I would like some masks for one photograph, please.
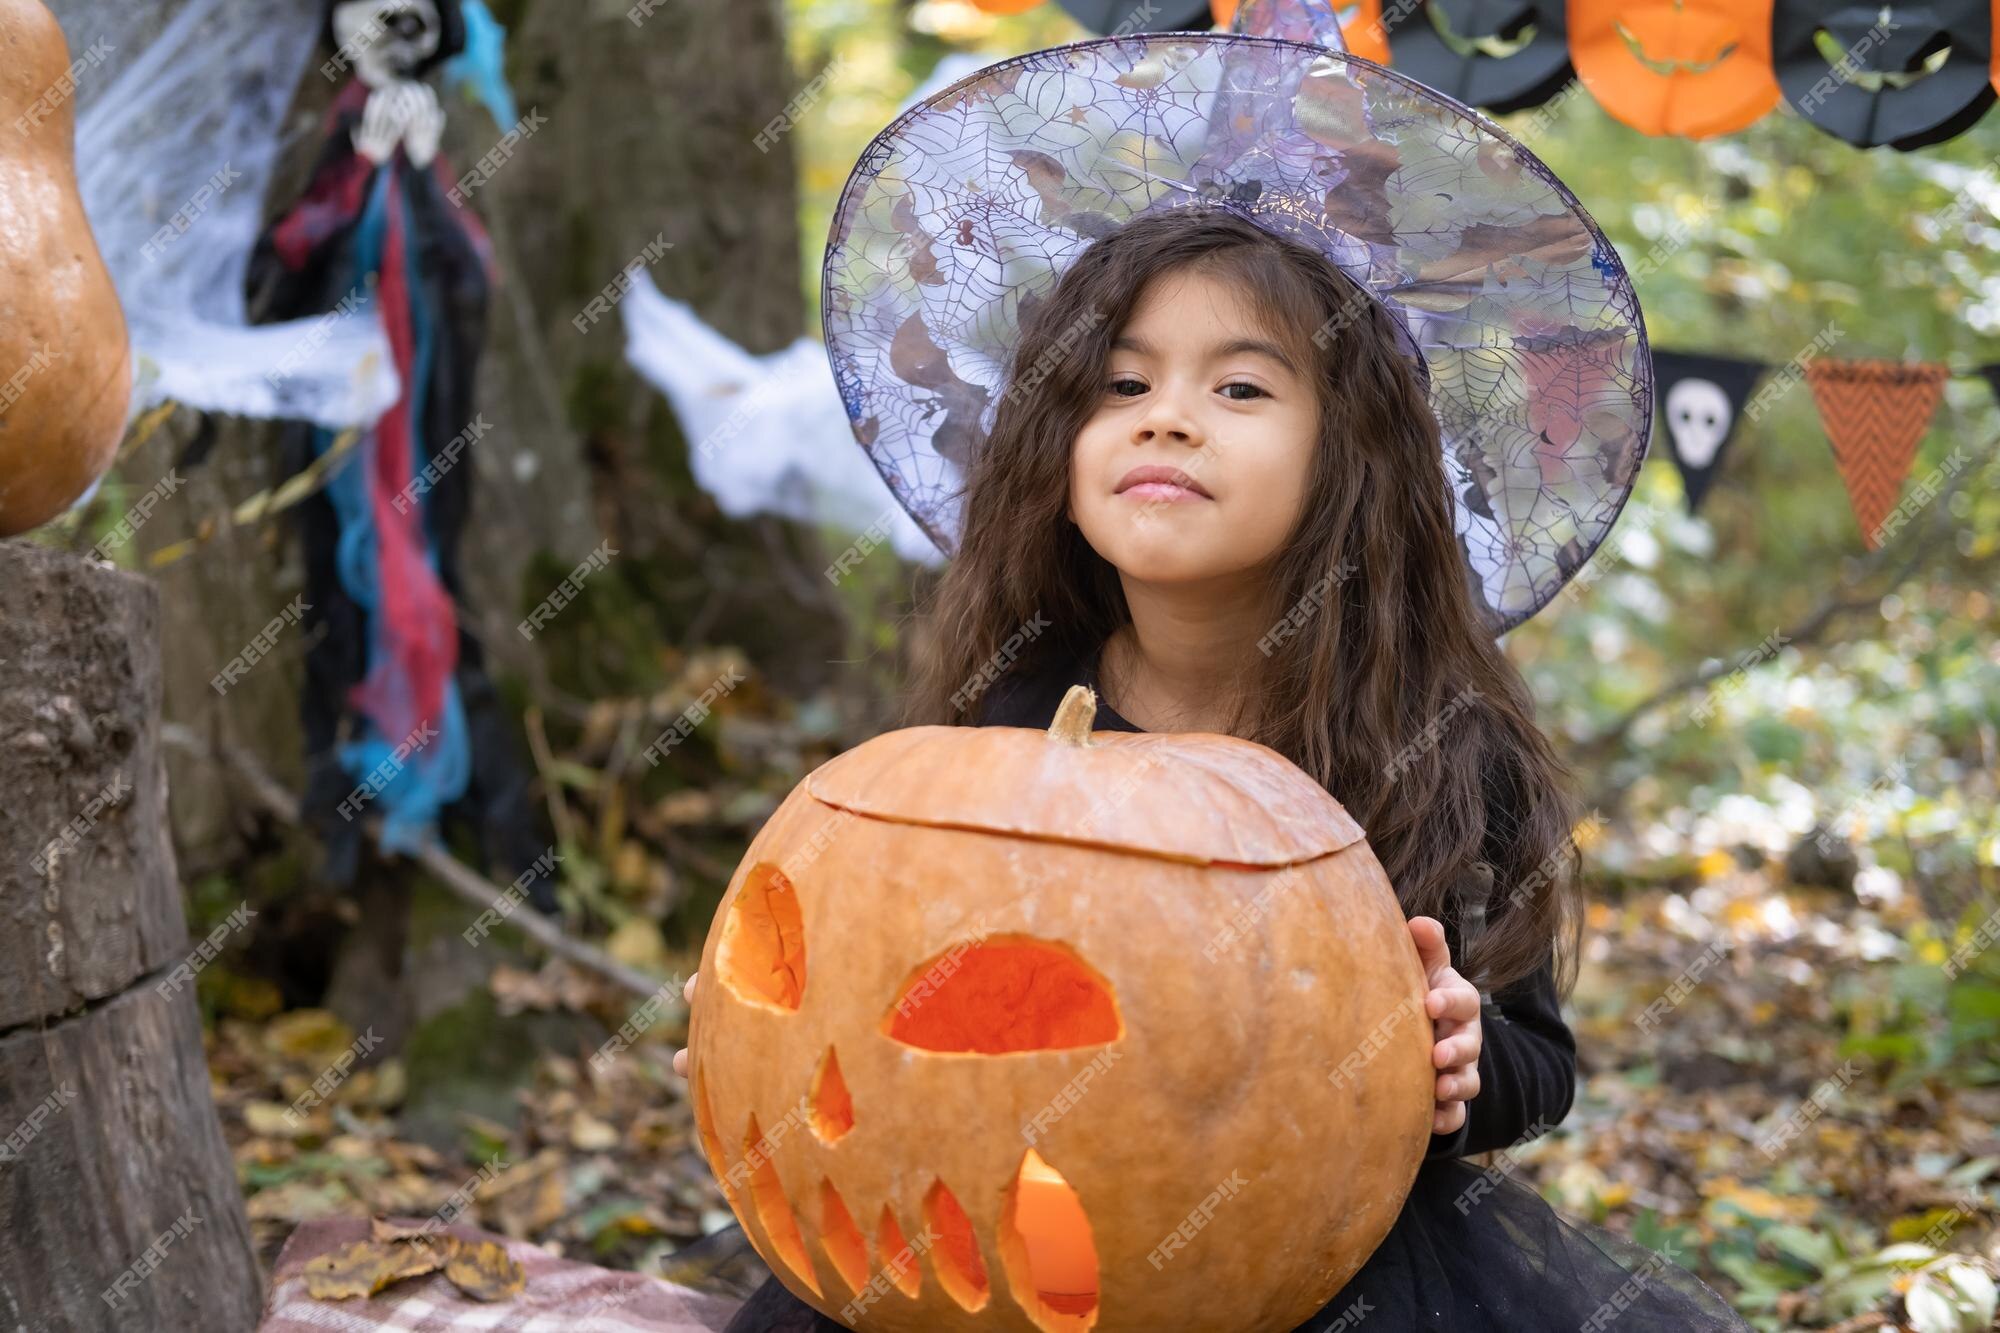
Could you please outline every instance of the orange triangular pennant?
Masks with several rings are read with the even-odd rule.
[[[1878,545],[1876,534],[1894,506],[1917,449],[1940,402],[1949,371],[1944,365],[1880,360],[1844,360],[1819,357],[1807,363],[1804,369],[1864,538],[1871,550]]]

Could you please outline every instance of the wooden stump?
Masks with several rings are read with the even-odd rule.
[[[180,966],[198,961],[187,935],[166,818],[160,727],[159,598],[148,581],[18,541],[0,542],[0,1082],[0,1330],[248,1330],[258,1320],[259,1281],[233,1166],[211,1099],[194,990]]]

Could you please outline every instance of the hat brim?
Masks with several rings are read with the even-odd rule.
[[[1388,68],[1322,47],[1236,33],[1167,33],[1092,39],[1034,52],[981,69],[902,113],[863,152],[835,210],[822,277],[827,352],[854,431],[898,499],[946,553],[955,550],[965,466],[989,433],[1011,365],[1023,300],[1044,295],[1082,250],[1140,213],[1194,203],[1219,204],[1317,251],[1391,312],[1425,366],[1471,585],[1497,634],[1546,606],[1603,541],[1629,496],[1652,431],[1652,370],[1644,323],[1628,272],[1596,223],[1543,162],[1481,114]]]

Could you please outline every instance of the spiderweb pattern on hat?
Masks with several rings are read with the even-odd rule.
[[[1224,206],[1319,251],[1391,311],[1422,359],[1472,583],[1497,632],[1543,607],[1604,538],[1629,492],[1652,427],[1651,363],[1636,297],[1619,258],[1581,206],[1541,162],[1480,115],[1395,72],[1321,46],[1241,34],[1174,33],[1102,39],[1043,50],[987,67],[901,115],[862,154],[836,212],[825,263],[823,304],[828,353],[854,430],[898,498],[944,551],[955,549],[966,465],[993,426],[1022,313],[1087,246],[1140,213],[1190,204]]]

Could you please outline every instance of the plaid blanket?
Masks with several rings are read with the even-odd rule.
[[[302,1223],[287,1241],[274,1269],[258,1333],[625,1333],[713,1333],[724,1328],[741,1304],[740,1298],[697,1291],[647,1276],[554,1258],[536,1246],[467,1227],[449,1227],[454,1235],[502,1243],[526,1271],[526,1290],[512,1301],[487,1305],[464,1296],[440,1273],[398,1282],[368,1300],[315,1301],[306,1294],[303,1269],[310,1260],[369,1236],[368,1220],[339,1218]]]

